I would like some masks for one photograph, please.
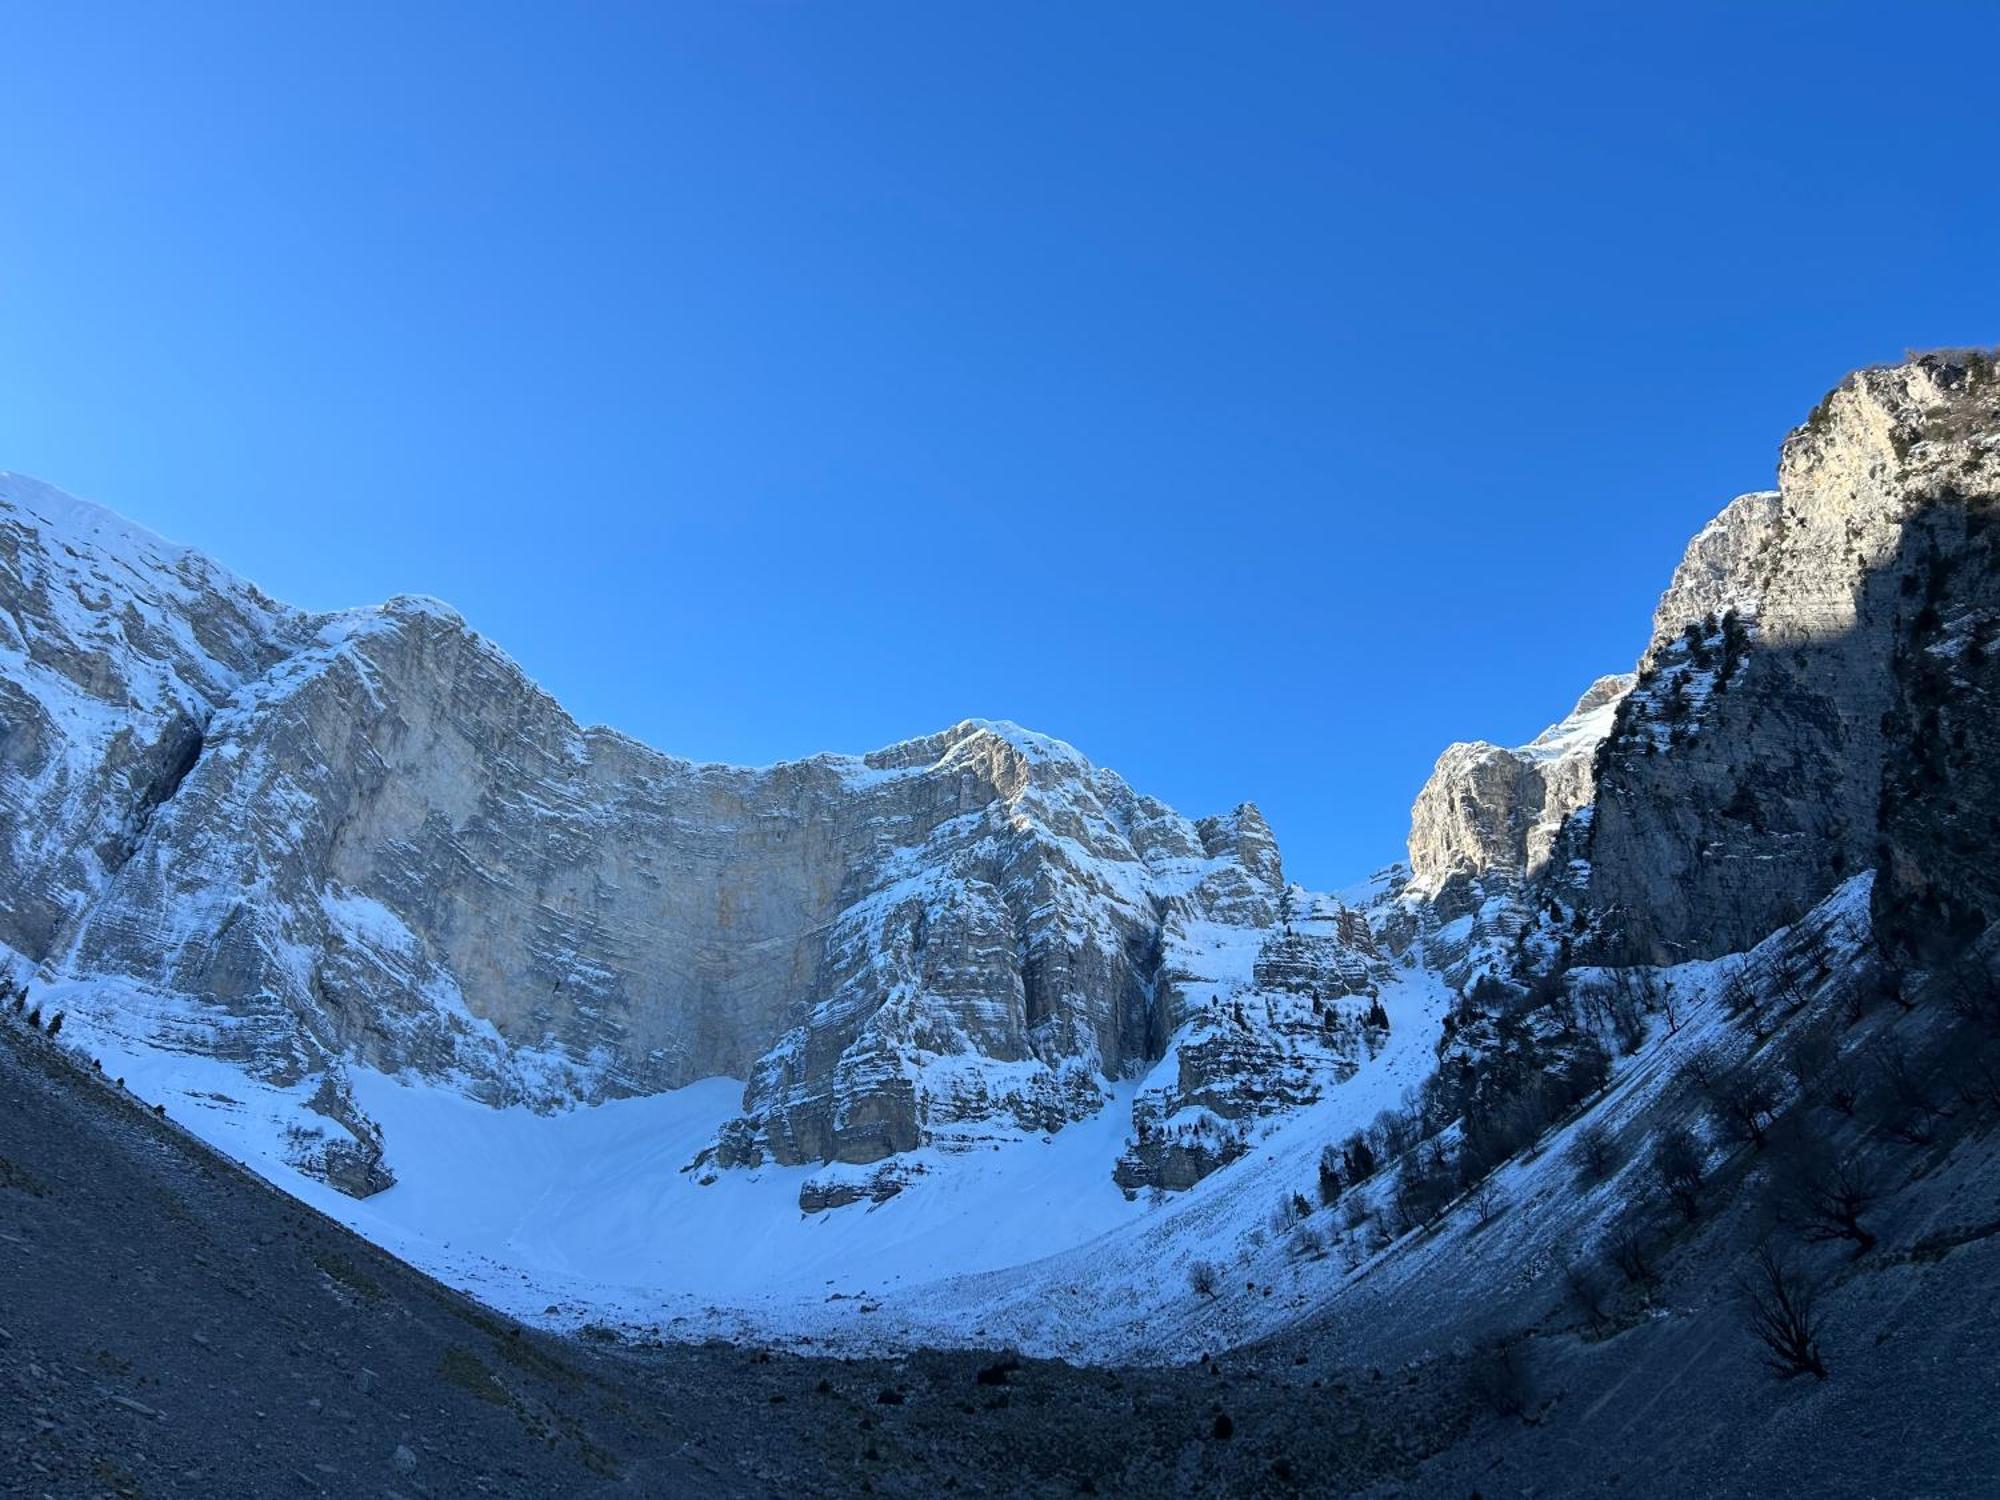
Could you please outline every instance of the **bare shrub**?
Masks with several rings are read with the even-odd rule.
[[[1938,977],[1937,984],[1950,1008],[1962,1021],[1990,1036],[2000,1036],[2000,984],[1985,963],[1969,956],[1953,964]]]
[[[1648,1234],[1643,1223],[1635,1217],[1628,1217],[1612,1230],[1606,1248],[1607,1259],[1625,1282],[1647,1292],[1657,1284],[1658,1278],[1654,1268]]]
[[[1809,1243],[1850,1242],[1857,1257],[1875,1246],[1877,1237],[1861,1223],[1861,1216],[1883,1196],[1880,1181],[1857,1154],[1840,1155],[1821,1143],[1801,1137],[1787,1144],[1785,1159],[1779,1163],[1777,1178],[1780,1210]]]
[[[1205,1259],[1199,1259],[1190,1264],[1188,1272],[1188,1282],[1192,1291],[1199,1295],[1213,1299],[1217,1294],[1220,1272],[1214,1263]]]
[[[1521,1340],[1497,1339],[1473,1351],[1467,1373],[1468,1394],[1498,1416],[1525,1416],[1535,1401],[1535,1389],[1525,1348]]]
[[[1607,1319],[1609,1308],[1608,1290],[1603,1276],[1594,1266],[1563,1254],[1558,1261],[1567,1302],[1582,1316],[1593,1331],[1600,1329]]]
[[[1711,1114],[1724,1135],[1762,1150],[1779,1104],[1777,1091],[1761,1071],[1747,1064],[1726,1070],[1715,1077],[1707,1090]]]
[[[1901,1043],[1885,1039],[1873,1048],[1875,1082],[1872,1093],[1872,1112],[1879,1121],[1881,1130],[1891,1139],[1907,1145],[1927,1145],[1934,1139],[1938,1123],[1952,1115],[1928,1069],[1913,1061]]]
[[[1702,1208],[1701,1196],[1705,1180],[1705,1159],[1699,1141],[1687,1127],[1676,1125],[1663,1129],[1655,1139],[1652,1156],[1652,1167],[1655,1178],[1677,1210],[1690,1222],[1699,1218]]]
[[[1711,1088],[1724,1069],[1721,1056],[1713,1046],[1705,1045],[1690,1049],[1685,1056],[1682,1066],[1698,1086],[1705,1091]]]
[[[1783,1260],[1767,1245],[1758,1249],[1739,1281],[1748,1327],[1766,1350],[1766,1364],[1781,1380],[1808,1374],[1824,1380],[1828,1373],[1820,1347],[1821,1318],[1817,1310],[1817,1285],[1806,1275]]]
[[[1270,1220],[1270,1226],[1275,1234],[1285,1235],[1306,1216],[1301,1210],[1301,1200],[1296,1193],[1282,1193],[1273,1209]]]
[[[1592,1123],[1578,1131],[1571,1152],[1571,1159],[1581,1180],[1588,1185],[1604,1181],[1616,1165],[1616,1143],[1611,1131],[1601,1123]]]
[[[1947,1066],[1947,1077],[1953,1093],[1960,1105],[1975,1117],[2000,1115],[2000,1041],[1990,1036],[1977,1035],[1969,1039],[1971,1046],[1955,1050]]]

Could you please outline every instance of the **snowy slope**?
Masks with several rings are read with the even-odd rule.
[[[303,1086],[279,1089],[209,1055],[139,1048],[80,1019],[63,1034],[134,1091],[226,1152],[419,1266],[515,1315],[559,1327],[606,1323],[634,1335],[696,1338],[718,1333],[789,1343],[880,1349],[922,1344],[1005,1343],[1075,1358],[1174,1357],[1193,1306],[1185,1277],[1191,1259],[1246,1251],[1277,1198],[1310,1181],[1319,1146],[1397,1103],[1430,1069],[1447,994],[1430,974],[1410,969],[1385,990],[1393,1040],[1317,1104],[1266,1123],[1247,1156],[1177,1196],[1127,1199],[1108,1174],[1128,1125],[1118,1108],[1046,1136],[1024,1133],[962,1152],[918,1151],[903,1159],[918,1171],[899,1194],[881,1203],[801,1214],[797,1194],[813,1168],[768,1166],[703,1180],[687,1167],[741,1095],[732,1079],[555,1113],[484,1106],[437,1084],[355,1068],[348,1075],[356,1100],[398,1145],[395,1185],[358,1203],[290,1166]],[[1232,1343],[1283,1324],[1311,1299],[1291,1287],[1283,1297],[1248,1302],[1214,1334]],[[43,1005],[73,1008],[84,984],[38,990]],[[1138,1084],[1114,1089],[1127,1105]]]

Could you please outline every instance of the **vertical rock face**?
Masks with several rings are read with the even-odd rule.
[[[1679,960],[1741,949],[1804,912],[1849,874],[1876,863],[1884,833],[1884,770],[1920,761],[1931,738],[1908,689],[1929,660],[1948,672],[1982,626],[1989,582],[1983,530],[2000,487],[2000,379],[1987,355],[1943,354],[1849,376],[1784,444],[1777,492],[1740,498],[1697,538],[1662,601],[1636,687],[1621,707],[1599,763],[1597,804],[1588,839],[1588,906],[1600,916],[1606,956],[1641,961]]]
[[[1583,959],[1651,963],[1745,949],[1869,868],[1882,941],[1920,956],[1952,949],[2000,913],[1993,741],[2000,698],[2000,370],[1983,354],[1929,356],[1847,379],[1784,445],[1777,490],[1740,497],[1694,540],[1662,599],[1636,676],[1601,678],[1567,717],[1524,747],[1450,747],[1413,807],[1409,870],[1362,913],[1287,886],[1275,839],[1255,807],[1188,820],[1056,740],[977,719],[864,756],[827,755],[756,769],[681,761],[571,717],[445,606],[417,597],[324,616],[286,608],[207,561],[28,480],[0,477],[0,823],[11,865],[0,890],[0,965],[82,984],[73,1017],[148,1045],[223,1056],[297,1092],[301,1165],[361,1193],[390,1181],[394,1152],[342,1079],[349,1063],[416,1072],[484,1100],[550,1108],[725,1076],[747,1079],[741,1107],[710,1151],[715,1164],[829,1162],[814,1202],[890,1193],[919,1162],[855,1172],[919,1148],[1056,1128],[1102,1108],[1113,1080],[1141,1078],[1120,1183],[1181,1187],[1244,1149],[1259,1120],[1323,1095],[1383,1041],[1391,960],[1424,963],[1464,990]]]
[[[1594,759],[1621,703],[1637,679],[1629,674],[1598,678],[1567,715],[1524,746],[1509,749],[1483,742],[1454,744],[1444,752],[1413,806],[1409,845],[1411,876],[1398,898],[1403,917],[1391,929],[1427,939],[1429,961],[1460,986],[1500,960],[1529,925],[1532,886],[1567,873],[1551,869],[1566,822],[1589,806],[1595,792]]]
[[[1287,899],[1275,839],[1254,806],[1191,822],[1051,738],[976,720],[862,757],[827,755],[758,770],[678,761],[602,728],[583,728],[446,607],[418,597],[321,617],[284,608],[202,559],[28,480],[0,484],[0,816],[16,874],[0,894],[0,933],[20,966],[97,982],[98,1022],[151,1045],[202,1050],[307,1093],[327,1135],[305,1155],[336,1181],[383,1182],[382,1141],[340,1084],[345,1063],[414,1070],[486,1100],[549,1106],[674,1087],[717,1074],[748,1078],[743,1114],[716,1143],[720,1160],[863,1163],[981,1129],[1050,1130],[1102,1107],[1108,1081],[1144,1071],[1193,1012],[1178,975],[1197,941],[1248,955]]]
[[[0,474],[0,662],[0,838],[5,840],[9,877],[0,883],[0,942],[34,963],[53,953],[73,919],[119,871],[198,758],[209,719],[245,681],[260,675],[307,639],[306,617],[278,605],[192,551],[166,545],[110,515],[21,476]]]
[[[1533,877],[1543,871],[1564,818],[1592,800],[1595,748],[1610,729],[1616,708],[1637,679],[1631,674],[1599,677],[1564,719],[1546,729],[1527,745],[1510,749],[1479,741],[1448,746],[1413,806],[1409,850],[1413,889],[1434,900],[1456,877]]]

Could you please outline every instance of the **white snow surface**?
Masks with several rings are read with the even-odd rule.
[[[212,1054],[220,1038],[181,1030],[187,1052],[149,1045],[98,1018],[151,1013],[147,1035],[174,1036],[178,1000],[77,980],[38,989],[40,1004],[70,1013],[64,1039],[202,1139],[402,1258],[512,1315],[558,1329],[605,1323],[634,1336],[747,1338],[775,1344],[883,1351],[918,1345],[1004,1345],[1079,1359],[1185,1357],[1172,1329],[1191,1311],[1186,1268],[1196,1257],[1226,1258],[1251,1240],[1278,1197],[1311,1182],[1319,1147],[1393,1105],[1430,1070],[1448,994],[1434,975],[1407,969],[1383,995],[1393,1022],[1389,1044],[1319,1103],[1267,1124],[1249,1155],[1177,1196],[1127,1201],[1110,1176],[1130,1129],[1130,1097],[1146,1080],[1113,1084],[1103,1112],[1048,1136],[1025,1133],[947,1151],[933,1146],[895,1159],[915,1171],[897,1197],[802,1214],[798,1189],[819,1166],[703,1174],[684,1170],[742,1099],[738,1080],[714,1078],[674,1091],[552,1113],[486,1106],[445,1085],[350,1066],[345,1075],[359,1106],[382,1126],[398,1183],[366,1200],[353,1200],[288,1163],[300,1122],[340,1130],[304,1108],[317,1078],[288,1089],[263,1082]],[[1296,1301],[1259,1299],[1244,1336],[1278,1327],[1297,1312]],[[213,1016],[181,1017],[198,1029]]]

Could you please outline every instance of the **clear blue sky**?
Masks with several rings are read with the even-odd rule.
[[[1410,799],[1447,740],[1527,738],[1601,672],[1628,667],[1683,540],[1734,493],[1770,483],[1778,441],[1845,369],[1930,345],[2000,340],[2000,6],[1799,4],[1634,6],[459,5],[6,5],[0,9],[0,467],[29,471],[208,550],[287,600],[332,607],[414,590],[447,597],[574,709],[681,754],[746,761],[873,746],[973,715],[1008,717],[1061,736],[1192,814],[1260,800],[1299,879],[1342,883],[1401,850]]]

